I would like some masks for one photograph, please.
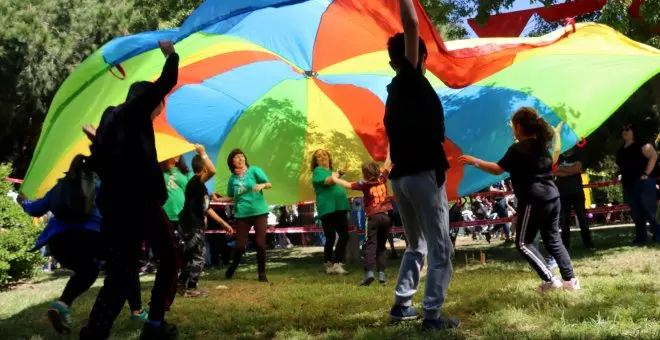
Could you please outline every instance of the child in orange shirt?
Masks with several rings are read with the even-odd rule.
[[[358,181],[353,183],[343,180],[338,177],[333,177],[335,183],[347,189],[362,191],[364,196],[364,206],[367,217],[367,237],[365,249],[365,267],[364,265],[365,276],[359,285],[364,286],[370,285],[375,279],[374,268],[378,269],[378,279],[381,284],[385,283],[386,244],[391,226],[391,222],[389,213],[393,208],[390,202],[387,185],[387,176],[389,172],[387,168],[381,168],[379,164],[375,162],[367,162],[362,165],[363,180]]]

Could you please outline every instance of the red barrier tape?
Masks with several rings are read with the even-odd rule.
[[[516,221],[516,217],[511,217],[509,218],[504,218],[488,220],[467,221],[455,222],[450,223],[450,228],[455,228],[479,226],[500,224],[514,222]],[[271,226],[267,229],[267,233],[283,234],[292,233],[290,234],[303,233],[322,233],[323,229],[314,225],[309,226],[278,228]],[[591,209],[587,209],[585,213],[600,214],[622,211],[629,211],[630,209],[627,204],[623,204],[609,207],[602,207]],[[222,234],[227,233],[223,230],[208,230],[204,233],[213,234]],[[402,233],[404,232],[402,227],[393,227],[390,232],[393,233]],[[353,232],[357,231],[360,235],[364,234],[364,230],[357,230],[355,226],[351,226],[348,232]],[[250,230],[250,234],[254,234],[254,230]],[[575,215],[574,211],[571,215]]]

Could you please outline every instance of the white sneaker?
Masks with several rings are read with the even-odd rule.
[[[349,273],[344,269],[344,264],[340,263],[335,263],[333,269],[334,273],[341,275],[344,275]]]
[[[331,262],[326,262],[325,264],[325,268],[326,274],[330,275],[335,274],[334,268],[334,264]]]
[[[572,278],[571,280],[563,282],[563,289],[567,291],[576,291],[581,289],[579,280],[576,278]]]
[[[551,281],[547,282],[543,282],[542,284],[537,287],[537,291],[539,294],[543,294],[553,290],[559,289],[563,287],[563,284],[561,280],[556,277],[553,277]]]

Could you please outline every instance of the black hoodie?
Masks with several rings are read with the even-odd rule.
[[[153,85],[140,94],[115,107],[108,107],[103,114],[94,142],[91,147],[93,165],[101,180],[101,186],[98,193],[97,204],[102,211],[110,207],[133,205],[139,206],[147,202],[156,202],[162,205],[167,199],[167,192],[163,176],[158,163],[153,125],[151,114],[177,84],[179,56],[174,53],[167,58],[160,77]]]

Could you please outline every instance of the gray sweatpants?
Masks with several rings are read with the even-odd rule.
[[[453,270],[451,260],[453,246],[449,235],[448,202],[444,185],[438,189],[434,171],[429,171],[401,178],[392,181],[392,186],[408,242],[408,246],[404,254],[401,264],[395,292],[395,305],[410,306],[412,302],[412,298],[419,288],[420,280],[420,271],[428,255],[428,265],[423,306],[425,319],[436,319],[440,317],[440,311],[443,305]]]

